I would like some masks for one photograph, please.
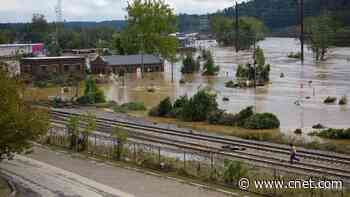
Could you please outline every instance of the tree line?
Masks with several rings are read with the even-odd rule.
[[[110,48],[112,53],[119,54],[134,54],[142,52],[159,55],[167,59],[174,57],[177,47],[177,39],[168,35],[176,31],[176,16],[173,9],[167,4],[160,0],[136,0],[129,2],[127,7],[126,26],[121,30],[112,27],[70,28],[65,26],[65,23],[49,23],[43,14],[34,14],[31,23],[26,24],[20,29],[11,28],[11,26],[0,31],[0,43],[11,43],[15,42],[26,43],[43,42],[48,50],[50,56],[60,55],[63,49],[103,48]]]

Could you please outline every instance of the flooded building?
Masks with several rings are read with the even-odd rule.
[[[29,75],[35,77],[47,76],[51,74],[72,75],[72,74],[78,76],[82,77],[85,75],[86,65],[86,61],[85,57],[75,56],[62,56],[58,57],[38,57],[26,58],[22,58],[20,62],[20,69],[21,75]]]
[[[97,56],[94,60],[90,61],[91,72],[94,74],[107,74],[112,73],[116,74],[125,73],[136,73],[138,69],[143,70],[146,72],[164,72],[164,60],[156,55],[144,54],[146,55],[121,55],[101,56]]]

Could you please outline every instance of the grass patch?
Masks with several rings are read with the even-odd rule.
[[[126,113],[130,111],[146,111],[147,109],[144,104],[143,102],[128,102],[130,103],[126,103],[121,105],[115,104],[113,107],[113,111],[119,113]]]

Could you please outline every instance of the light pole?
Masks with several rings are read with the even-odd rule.
[[[239,27],[238,12],[238,5],[237,0],[235,0],[235,35],[236,33],[235,39],[235,43],[236,53],[240,52],[239,51]]]

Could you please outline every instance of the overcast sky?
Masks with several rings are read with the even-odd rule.
[[[108,20],[123,19],[126,14],[125,9],[127,0],[62,0],[63,18],[67,21],[99,21]],[[33,13],[43,13],[49,21],[55,20],[55,7],[57,3],[57,0],[0,0],[0,23],[7,22],[27,22],[31,20]],[[164,0],[168,3],[175,9],[176,13],[199,14],[211,13],[230,6],[233,4],[233,0]]]

